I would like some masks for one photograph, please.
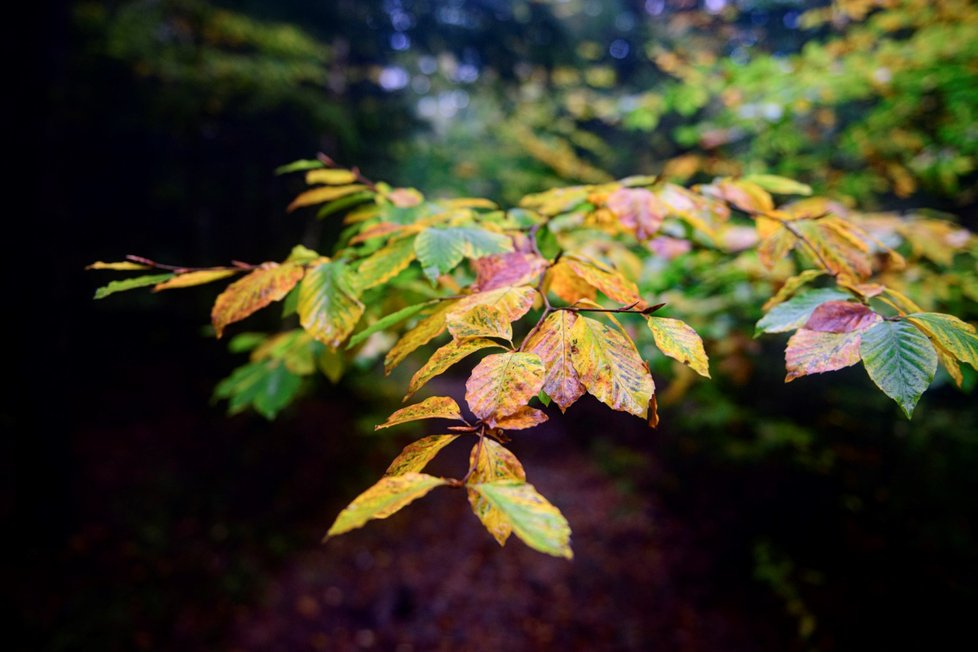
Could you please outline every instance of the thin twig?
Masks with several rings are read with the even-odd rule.
[[[354,167],[349,170],[355,177],[357,181],[366,186],[371,190],[375,192],[379,191],[376,183],[363,175],[358,167]],[[325,153],[321,152],[317,154],[317,159],[329,168],[346,169],[341,166],[333,159]]]
[[[227,270],[231,271],[250,270],[257,269],[259,266],[237,261],[233,261],[233,266],[201,267],[176,266],[162,263],[140,256],[130,254],[124,257],[129,261],[149,266],[153,268],[174,272],[178,274],[197,271]]]

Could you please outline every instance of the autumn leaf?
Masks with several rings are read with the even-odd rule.
[[[434,488],[448,484],[447,480],[422,473],[409,472],[399,475],[386,476],[360,495],[340,513],[324,538],[324,542],[331,537],[362,527],[369,520],[387,518],[415,500],[424,496]]]
[[[405,237],[391,243],[375,252],[360,264],[352,280],[359,292],[378,286],[392,279],[409,266],[415,258],[414,244],[412,237]]]
[[[799,330],[789,338],[785,352],[787,375],[784,382],[790,382],[798,377],[841,369],[859,363],[861,338],[859,332],[844,331],[838,332],[809,330],[804,328]]]
[[[337,185],[352,184],[357,178],[355,174],[351,171],[343,169],[331,168],[321,168],[308,171],[306,175],[305,180],[308,185],[318,184]]]
[[[572,256],[568,256],[561,259],[573,272],[587,283],[603,293],[611,299],[626,305],[634,305],[638,310],[649,306],[642,299],[635,284],[616,271],[595,261]]]
[[[262,308],[285,297],[294,286],[303,278],[305,271],[301,266],[289,263],[283,264],[268,263],[228,286],[217,298],[212,310],[211,316],[217,337],[221,337],[226,326],[247,317]]]
[[[567,303],[572,305],[583,299],[595,300],[596,296],[595,288],[574,272],[572,268],[563,261],[559,261],[548,270],[547,281],[547,287],[549,291]]]
[[[509,352],[488,355],[474,368],[466,384],[466,401],[471,411],[481,420],[499,419],[512,414],[522,407],[541,390],[544,378],[544,365],[535,353]]]
[[[755,333],[755,337],[764,332],[771,333],[791,331],[803,327],[818,306],[828,301],[835,301],[847,299],[849,295],[839,290],[828,288],[811,290],[797,295],[791,299],[774,307],[757,322]]]
[[[531,308],[538,295],[535,289],[529,286],[505,287],[485,292],[480,292],[467,295],[458,300],[448,315],[447,319],[458,318],[478,306],[488,306],[499,312],[505,321],[513,322],[524,316]]]
[[[483,292],[501,288],[535,283],[547,266],[547,261],[537,255],[515,251],[507,253],[481,257],[474,260],[472,264],[477,278],[471,287],[474,292]]]
[[[483,338],[473,338],[460,341],[454,340],[439,348],[411,378],[405,400],[415,393],[430,380],[439,375],[458,362],[474,352],[491,347],[504,348],[497,342]]]
[[[458,438],[458,435],[445,435],[428,436],[414,442],[405,447],[402,451],[391,463],[384,475],[395,476],[422,471],[427,464],[446,446]]]
[[[537,354],[545,365],[545,375],[543,391],[564,411],[580,398],[586,391],[574,367],[572,356],[573,340],[571,334],[572,327],[577,318],[572,311],[560,310],[549,314],[537,331],[531,334],[524,346],[525,350]]]
[[[978,371],[978,334],[975,327],[951,315],[941,313],[925,312],[917,312],[907,316],[906,319],[923,332],[936,344],[958,360],[968,364]]]
[[[156,292],[171,289],[190,287],[204,284],[232,276],[240,272],[242,270],[228,269],[210,269],[208,270],[198,270],[179,274],[154,286],[153,291]]]
[[[824,267],[830,273],[844,279],[852,279],[855,283],[871,275],[872,269],[868,246],[853,232],[851,226],[837,218],[828,217],[817,220],[800,220],[793,223],[795,228],[805,239],[806,245],[801,249],[811,256],[814,262]]]
[[[525,482],[526,477],[523,467],[513,453],[499,443],[484,437],[479,444],[474,445],[470,455],[470,466],[474,470],[468,481],[468,485],[505,481]],[[505,544],[512,531],[512,526],[502,511],[495,507],[476,490],[469,488],[467,494],[472,511],[501,546]]]
[[[102,270],[125,271],[147,270],[152,268],[148,265],[128,261],[110,262],[96,261],[96,262],[86,266],[85,270]]]
[[[618,219],[623,227],[634,233],[639,240],[647,240],[659,230],[668,209],[664,203],[648,189],[642,188],[619,188],[610,194],[604,204]]]
[[[807,185],[785,177],[767,174],[756,174],[743,177],[743,181],[749,182],[771,193],[780,194],[805,195],[811,195],[812,191],[811,187]]]
[[[767,269],[771,269],[795,247],[798,241],[797,237],[778,222],[758,217],[756,224],[760,241],[757,247],[758,258]],[[774,225],[774,230],[769,233],[763,233],[764,227],[769,224]]]
[[[596,320],[579,315],[570,330],[572,345],[572,361],[582,383],[590,394],[613,409],[630,413],[643,418],[647,415],[649,401],[655,390],[654,382],[648,369],[632,342],[621,331],[611,328]]]
[[[461,414],[458,404],[450,397],[436,397],[427,398],[419,403],[397,410],[382,424],[375,426],[375,431],[415,420],[438,418],[461,420]]]
[[[541,410],[527,406],[524,406],[512,414],[506,416],[498,419],[491,419],[487,422],[490,427],[498,428],[504,430],[519,430],[532,428],[548,420],[547,414]]]
[[[555,556],[571,559],[573,555],[569,544],[570,538],[570,529],[566,520],[556,507],[539,494],[531,484],[512,481],[489,482],[472,485],[472,489],[475,491],[500,513],[502,519],[523,542],[533,549]]]
[[[455,307],[456,301],[445,301],[431,314],[426,317],[413,328],[404,334],[386,355],[384,365],[386,374],[390,374],[393,369],[411,353],[444,332],[446,328],[446,317]]]
[[[447,328],[455,340],[461,340],[469,338],[484,338],[491,337],[504,339],[508,341],[512,339],[513,334],[511,325],[499,310],[488,305],[478,305],[464,313],[454,312],[447,317]]]
[[[453,227],[439,228],[431,227],[423,230],[416,239],[414,245],[417,257],[425,274],[432,280],[450,271],[465,258],[475,258],[512,251],[512,240],[507,236],[475,227]]]
[[[817,306],[803,327],[809,330],[836,333],[843,333],[866,330],[883,319],[864,304],[847,301],[828,301]]]
[[[367,186],[360,184],[353,184],[351,185],[318,187],[306,191],[297,196],[287,207],[287,212],[292,212],[298,208],[322,203],[338,199],[350,194],[362,191],[367,190]]]
[[[882,321],[862,334],[860,352],[865,367],[871,379],[885,394],[896,401],[909,419],[912,414],[916,403],[934,378],[938,360],[936,350],[925,334],[906,321]]]
[[[648,317],[647,322],[648,326],[652,333],[656,345],[662,353],[687,365],[701,375],[709,378],[708,360],[701,337],[686,323],[677,319],[658,317]]]
[[[337,348],[352,332],[364,311],[364,305],[359,299],[353,285],[353,277],[347,266],[342,261],[326,261],[310,269],[300,284],[298,302],[298,313],[302,327],[319,341],[333,348]]]

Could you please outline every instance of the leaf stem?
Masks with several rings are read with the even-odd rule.
[[[194,267],[170,265],[162,263],[140,256],[130,254],[125,256],[127,260],[154,268],[173,272],[179,274],[196,271],[227,270],[231,271],[252,270],[257,269],[259,265],[250,264],[239,261],[232,261],[232,266],[202,267]]]
[[[480,459],[485,437],[485,426],[484,424],[480,426],[479,437],[475,453],[474,458],[470,464],[468,470],[460,481],[460,485],[465,485],[474,472],[478,464],[479,459]]]

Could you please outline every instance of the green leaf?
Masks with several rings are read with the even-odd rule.
[[[292,373],[279,361],[261,361],[244,365],[234,370],[231,375],[220,382],[215,389],[214,398],[229,400],[228,412],[233,415],[241,412],[250,407],[269,420],[274,419],[277,414],[295,398],[301,387],[301,377]]]
[[[405,447],[389,466],[385,475],[390,476],[403,475],[407,473],[419,472],[446,446],[456,439],[458,435],[435,435],[422,438]]]
[[[228,341],[228,350],[232,353],[240,353],[252,350],[261,344],[267,339],[267,335],[263,333],[253,332],[245,332],[234,336]]]
[[[474,446],[470,454],[469,463],[473,471],[467,482],[471,485],[495,482],[512,482],[525,483],[526,475],[522,465],[511,451],[500,444],[488,438],[484,438]],[[512,532],[512,526],[506,516],[472,488],[467,488],[467,494],[471,508],[487,530],[502,547]]]
[[[316,218],[321,219],[355,205],[372,199],[375,194],[371,191],[367,190],[350,194],[338,199],[325,204],[317,211]]]
[[[550,555],[571,559],[573,554],[569,544],[571,532],[568,523],[559,510],[538,493],[532,485],[520,482],[506,481],[481,483],[470,486],[492,507],[497,510],[503,521],[511,528],[513,533],[531,548]]]
[[[427,228],[419,234],[415,241],[414,247],[425,274],[433,281],[440,276],[449,272],[465,258],[473,258],[512,251],[512,240],[504,235],[473,227],[450,227],[448,228]]]
[[[918,400],[934,378],[938,361],[937,352],[927,337],[910,323],[903,321],[884,321],[862,333],[860,351],[864,365],[870,377],[883,392],[897,402],[909,419]]]
[[[751,182],[772,193],[779,194],[811,195],[812,191],[811,187],[807,185],[785,177],[767,174],[756,174],[743,177],[744,180]]]
[[[369,520],[387,518],[415,500],[425,495],[434,488],[448,484],[445,479],[425,474],[411,472],[400,475],[384,477],[378,482],[360,495],[340,513],[323,540],[363,526]]]
[[[428,301],[406,307],[385,316],[364,329],[355,334],[349,341],[346,348],[351,349],[367,339],[370,335],[388,328],[420,312],[433,302]]]
[[[310,263],[322,257],[319,253],[300,244],[295,246],[294,246],[285,262],[301,264],[305,264]]]
[[[978,370],[978,337],[975,327],[951,315],[940,313],[912,313],[905,318],[922,331],[938,346],[946,351],[957,360],[969,364]]]
[[[293,172],[310,170],[324,167],[324,164],[318,160],[301,159],[276,168],[275,173],[277,175],[287,174]]]
[[[333,348],[338,347],[354,329],[364,310],[364,306],[359,300],[353,287],[352,275],[346,265],[340,261],[328,261],[318,265],[307,272],[301,283],[298,302],[298,312],[301,324],[315,339]]]
[[[545,407],[549,407],[552,401],[550,397],[543,389],[538,393],[537,397]]]
[[[827,301],[848,299],[850,295],[839,290],[831,288],[823,288],[809,291],[795,296],[789,300],[774,307],[757,322],[755,333],[755,337],[765,332],[769,333],[786,332],[803,327],[815,309],[821,304]]]
[[[102,299],[117,292],[154,285],[165,281],[174,277],[174,274],[169,273],[162,274],[138,276],[126,279],[113,281],[107,285],[96,290],[94,297],[96,299]]]

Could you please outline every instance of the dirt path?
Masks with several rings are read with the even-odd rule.
[[[751,614],[751,605],[731,599],[717,605],[710,557],[694,541],[685,527],[651,498],[621,491],[581,449],[554,446],[561,436],[551,428],[520,450],[532,483],[559,506],[573,525],[575,558],[572,563],[539,555],[513,538],[502,551],[480,527],[460,492],[438,491],[391,518],[299,554],[271,582],[260,604],[240,612],[231,639],[232,650],[395,650],[399,652],[439,650],[733,650],[774,649],[762,640],[775,634]]]

